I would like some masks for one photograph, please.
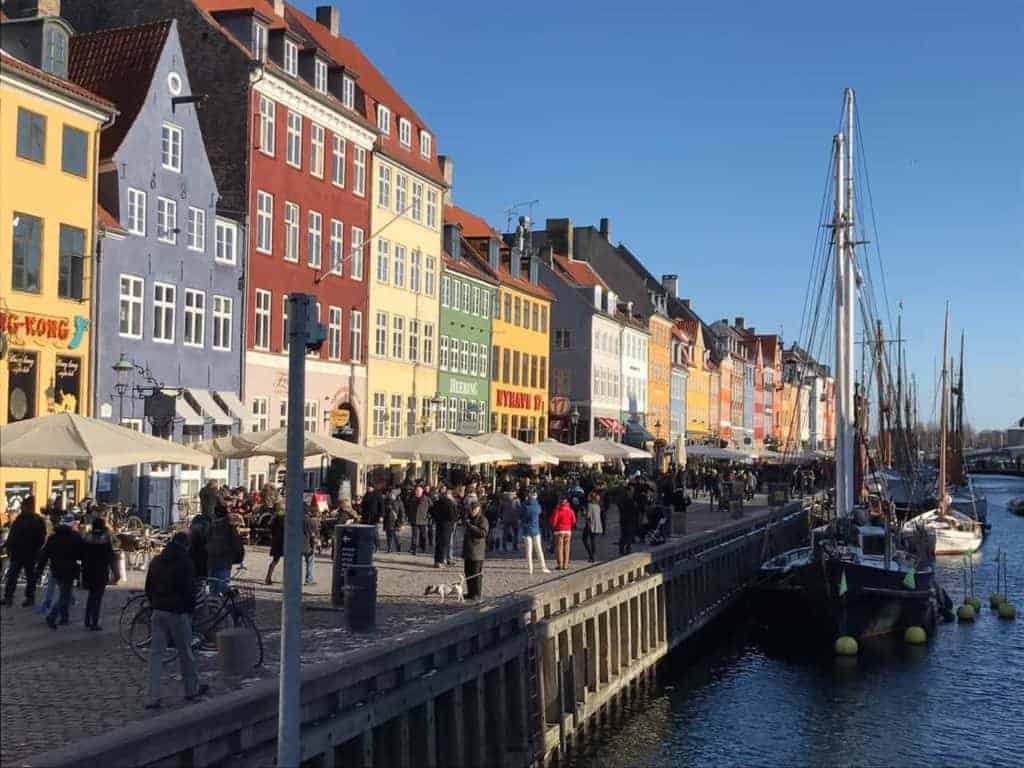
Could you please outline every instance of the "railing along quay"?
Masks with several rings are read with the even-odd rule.
[[[552,580],[529,590],[494,599],[436,623],[420,634],[375,640],[372,646],[336,661],[302,668],[302,766],[359,768],[493,766],[514,768],[545,764],[574,747],[596,727],[614,717],[652,682],[658,661],[733,603],[742,593],[766,557],[796,544],[806,532],[806,512],[797,503],[740,520],[714,531],[672,541],[651,551],[625,556]],[[273,766],[277,728],[277,680],[268,679],[246,688],[41,755],[29,764],[41,766]]]

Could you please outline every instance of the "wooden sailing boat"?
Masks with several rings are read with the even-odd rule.
[[[956,399],[956,407],[951,409],[951,441],[948,460],[948,477],[951,500],[951,507],[976,520],[987,528],[987,498],[973,483],[966,471],[965,445],[964,404],[965,397],[964,366],[965,336],[961,332],[959,368],[956,384],[951,388],[951,393]]]

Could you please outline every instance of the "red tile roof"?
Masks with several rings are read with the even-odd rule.
[[[572,260],[561,254],[553,254],[553,260],[564,273],[580,286],[589,287],[600,286],[607,291],[608,287],[600,277],[587,262]]]
[[[45,72],[12,56],[4,51],[0,50],[0,60],[5,68],[13,69],[37,81],[61,91],[66,94],[86,102],[95,107],[117,114],[115,104],[85,88],[80,86],[75,83]]]
[[[97,217],[100,227],[108,231],[122,233],[125,231],[116,218],[101,204],[97,203]]]
[[[493,277],[475,263],[473,259],[463,257],[457,260],[454,259],[446,252],[444,256],[444,267],[447,269],[460,272],[470,277],[492,284],[496,282]],[[462,243],[462,247],[466,248],[466,243]]]
[[[500,238],[500,234],[489,225],[483,218],[460,207],[452,205],[445,205],[443,216],[445,223],[454,223],[461,225],[463,237],[471,238]]]
[[[136,27],[119,28],[88,34],[72,36],[70,43],[69,78],[80,85],[100,94],[116,104],[121,114],[113,126],[101,134],[101,161],[111,158],[120,145],[146,100],[154,72],[161,56],[172,22],[166,20]]]
[[[284,29],[288,26],[283,19],[274,13],[273,4],[267,0],[195,0],[196,4],[209,13],[213,14],[225,12],[254,11],[266,20],[270,29]]]

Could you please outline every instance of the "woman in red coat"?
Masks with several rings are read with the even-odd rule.
[[[562,570],[567,570],[570,554],[571,534],[576,522],[576,516],[569,503],[566,499],[562,497],[552,514],[551,525],[554,532],[557,569]]]

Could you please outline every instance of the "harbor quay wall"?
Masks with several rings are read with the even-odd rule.
[[[449,768],[476,766],[528,767],[549,764],[584,741],[593,730],[621,717],[623,705],[642,695],[653,682],[658,662],[737,601],[765,558],[798,544],[806,534],[808,517],[798,502],[734,522],[717,530],[673,540],[650,551],[620,557],[521,592],[498,597],[433,624],[418,637],[385,639],[336,661],[302,668],[302,768]],[[278,702],[277,679],[266,679],[253,686],[40,755],[29,765],[182,766],[266,766],[274,764]]]

